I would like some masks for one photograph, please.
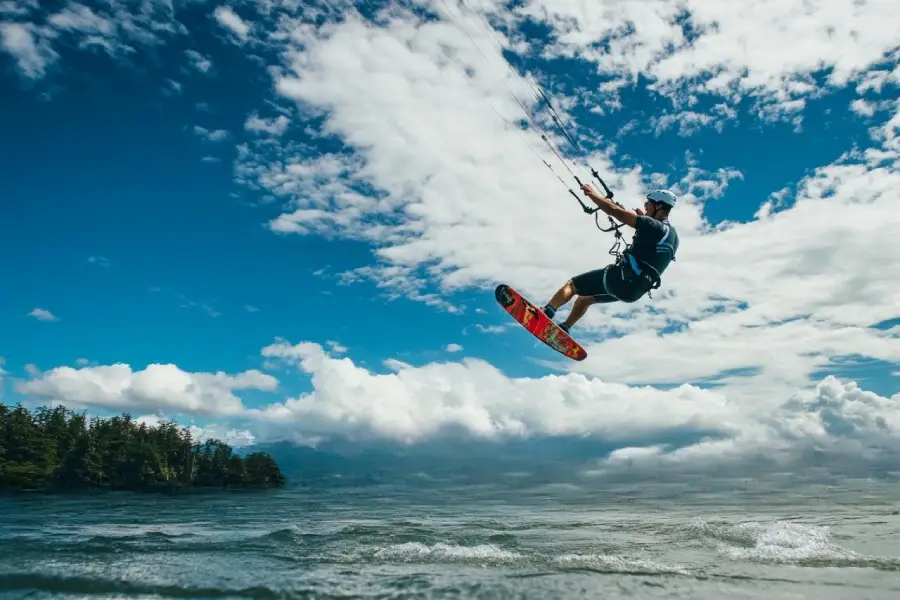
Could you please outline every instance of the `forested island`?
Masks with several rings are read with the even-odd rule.
[[[94,490],[160,492],[200,488],[261,488],[283,486],[286,480],[275,460],[268,453],[256,452],[243,457],[236,454],[228,444],[214,439],[200,443],[194,442],[189,430],[171,421],[152,426],[134,421],[128,413],[104,419],[97,417],[88,419],[85,413],[77,413],[62,406],[37,408],[32,412],[20,404],[13,407],[0,403],[0,492],[19,492],[23,491],[62,492]]]

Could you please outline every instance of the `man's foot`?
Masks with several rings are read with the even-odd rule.
[[[565,323],[562,323],[558,325],[561,329],[567,333],[569,333],[570,325],[569,325]]]
[[[552,320],[555,314],[556,310],[548,303],[541,308],[541,311],[545,314]]]

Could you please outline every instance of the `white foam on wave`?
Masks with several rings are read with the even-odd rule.
[[[561,568],[576,568],[580,567],[613,572],[630,572],[672,574],[690,574],[687,570],[681,567],[668,565],[645,559],[626,558],[618,555],[597,553],[584,554],[570,553],[550,557],[528,556],[516,551],[503,549],[493,544],[483,544],[468,546],[444,543],[437,543],[430,545],[419,542],[408,542],[384,547],[375,552],[374,556],[379,559],[408,561],[419,560],[507,563],[534,560],[549,560]]]
[[[679,566],[668,565],[647,559],[636,559],[602,553],[586,554],[573,553],[562,555],[556,558],[556,562],[562,566],[573,567],[583,567],[604,570],[616,573],[628,573],[675,574],[689,575],[691,573],[686,569]]]
[[[717,540],[719,553],[735,560],[755,560],[773,562],[790,562],[820,560],[863,560],[862,556],[833,542],[829,527],[782,521],[765,523],[759,522],[745,522],[736,524],[716,525],[700,521],[694,525],[703,534]]]
[[[516,552],[502,549],[492,544],[484,544],[469,546],[441,543],[430,545],[418,542],[408,542],[389,546],[380,549],[375,553],[375,557],[405,560],[427,558],[440,560],[479,561],[496,561],[500,562],[511,561],[521,558],[520,554]]]

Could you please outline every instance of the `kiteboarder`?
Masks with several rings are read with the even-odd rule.
[[[585,313],[592,304],[620,301],[629,303],[635,302],[660,283],[660,276],[674,259],[679,245],[679,238],[675,228],[668,222],[669,212],[676,204],[676,196],[669,190],[654,190],[648,193],[642,209],[629,210],[599,194],[588,184],[583,184],[580,189],[605,213],[636,230],[632,242],[616,262],[605,267],[580,274],[567,281],[541,310],[550,318],[574,296],[578,296],[568,317],[559,326],[567,332]]]

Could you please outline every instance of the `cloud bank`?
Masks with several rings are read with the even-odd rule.
[[[719,391],[686,384],[667,390],[609,382],[575,373],[528,378],[510,378],[484,360],[469,358],[418,366],[386,360],[383,373],[362,368],[347,357],[337,357],[317,343],[276,341],[259,352],[272,368],[290,367],[309,377],[313,388],[309,393],[273,401],[258,408],[245,408],[233,392],[240,389],[273,392],[277,386],[276,378],[254,370],[235,375],[184,372],[173,365],[153,365],[134,373],[127,365],[53,369],[19,385],[19,391],[39,399],[95,409],[127,410],[166,416],[215,417],[213,421],[192,431],[203,437],[219,436],[241,445],[282,440],[304,443],[334,440],[414,446],[441,438],[505,442],[535,439],[593,439],[615,450],[598,458],[587,471],[588,476],[642,476],[649,472],[710,473],[726,468],[736,471],[763,462],[802,470],[802,462],[812,455],[825,456],[837,466],[878,467],[889,471],[900,454],[900,393],[888,398],[862,389],[854,382],[826,376],[813,387],[760,408]]]

